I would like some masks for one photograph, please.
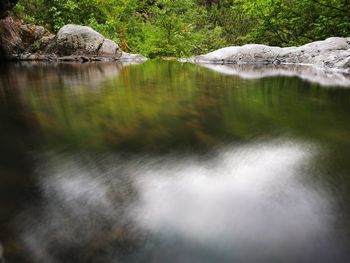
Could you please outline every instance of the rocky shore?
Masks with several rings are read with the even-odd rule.
[[[207,63],[212,64],[273,64],[277,65],[282,64],[305,65],[310,65],[332,70],[333,71],[341,71],[346,73],[350,73],[350,38],[331,37],[323,41],[317,41],[298,47],[288,47],[284,48],[255,44],[250,44],[242,46],[233,46],[224,48],[202,55],[179,61],[185,61],[203,64]]]
[[[58,31],[57,35],[52,34],[43,27],[34,25],[25,24],[20,21],[16,21],[9,16],[4,19],[0,20],[0,32],[1,36],[0,43],[0,56],[2,59],[19,61],[41,61],[60,62],[58,61],[73,62],[104,61],[143,61],[147,59],[141,55],[123,52],[115,42],[106,38],[96,31],[89,27],[69,24],[64,26]]]

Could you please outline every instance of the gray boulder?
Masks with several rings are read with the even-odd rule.
[[[87,59],[87,61],[107,61],[118,60],[122,56],[122,52],[117,44],[113,41],[109,39],[105,39],[101,34],[89,27],[85,26],[74,25],[70,24],[62,27],[57,34],[51,45],[49,45],[46,51],[46,54],[56,54],[60,58],[69,58],[72,60],[76,61],[78,56],[78,60],[80,60],[79,56],[85,56]]]
[[[241,46],[235,46],[223,48],[204,55],[198,56],[189,60],[196,63],[211,63],[234,64],[293,64],[312,65],[340,70],[350,71],[350,38],[331,37],[323,41],[314,42],[298,47],[289,47],[285,48],[268,46],[264,45],[252,44]]]
[[[99,54],[102,55],[115,55],[119,49],[118,45],[113,41],[108,39],[104,39],[103,43],[100,48],[99,50]]]
[[[93,55],[97,54],[104,41],[104,37],[102,35],[91,28],[86,26],[82,26],[69,24],[62,27],[57,34],[56,38],[56,42],[57,54],[61,56],[76,55],[82,54],[87,55]]]

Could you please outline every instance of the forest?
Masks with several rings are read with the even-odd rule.
[[[291,46],[300,45],[333,36],[346,37],[350,35],[350,5],[349,0],[175,0],[42,0],[20,0],[11,14],[25,22],[45,26],[54,33],[65,24],[71,23],[90,26],[112,40],[116,41],[123,50],[134,53],[140,53],[150,58],[163,57],[180,57],[201,54],[226,46],[254,43],[281,46]]]

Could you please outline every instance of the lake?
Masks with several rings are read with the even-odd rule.
[[[331,74],[303,67],[197,65],[167,61],[149,61],[143,64],[108,63],[66,64],[22,63],[2,64],[0,70],[0,238],[7,262],[83,263],[108,262],[190,262],[198,263],[227,262],[350,262],[350,113],[350,77],[341,73]]]

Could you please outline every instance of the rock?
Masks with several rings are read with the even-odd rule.
[[[99,33],[89,27],[69,24],[62,27],[57,34],[56,38],[56,42],[57,54],[61,56],[77,55],[81,54],[88,55],[93,55],[97,53],[104,41],[104,37]]]
[[[59,57],[58,59],[59,61],[70,62],[79,61],[79,57],[73,56],[66,56],[62,57]]]
[[[44,36],[37,41],[39,48],[39,50],[45,50],[46,47],[55,39],[55,35],[51,34],[50,34],[46,36]]]
[[[7,19],[0,20],[0,33],[1,37],[0,42],[0,57],[7,59],[11,59],[18,58],[20,54],[41,52],[51,43],[55,36],[43,27],[27,24],[22,24],[21,21],[15,21],[10,17],[5,18]]]
[[[115,60],[114,57],[109,57],[97,56],[93,56],[95,57],[90,57],[90,61],[97,62],[106,62]]]
[[[24,49],[28,52],[33,53],[40,52],[42,51],[51,43],[55,36],[43,27],[29,24],[21,24],[19,27],[21,39],[22,39]]]
[[[81,56],[82,63],[83,62],[88,62],[90,59],[89,58],[85,56]]]
[[[124,52],[123,51],[119,59],[122,61],[132,61],[139,62],[146,61],[147,59],[147,58],[139,54],[132,54]]]
[[[318,41],[307,44],[299,48],[305,51],[318,52],[328,51],[337,50],[344,50],[349,49],[350,43],[350,38],[331,37],[323,41]]]
[[[212,63],[235,64],[304,64],[336,69],[341,70],[350,71],[350,38],[332,37],[322,41],[313,42],[300,47],[289,47],[285,48],[268,46],[264,45],[252,44],[241,46],[235,46],[223,48],[204,55],[198,56],[188,61],[199,63]]]
[[[21,38],[20,31],[12,18],[8,17],[8,18],[1,20],[0,21],[0,57],[10,58],[13,54],[16,54],[22,52],[24,48],[23,46],[23,42]]]
[[[103,43],[99,50],[99,54],[102,55],[115,55],[119,49],[118,45],[113,41],[108,39],[104,39]]]
[[[48,32],[45,28],[41,26],[37,26],[28,24],[24,24],[19,26],[21,37],[23,42],[28,43],[32,43],[37,40],[38,40],[48,33]]]

